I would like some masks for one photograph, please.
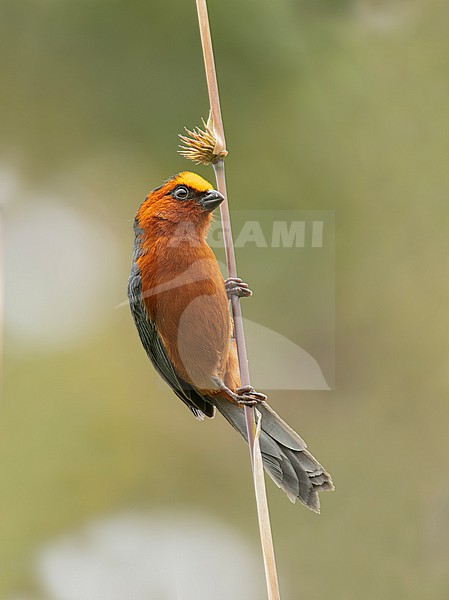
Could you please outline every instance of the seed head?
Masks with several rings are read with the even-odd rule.
[[[187,135],[178,134],[181,141],[179,153],[186,158],[198,164],[208,165],[215,162],[219,159],[227,156],[228,152],[224,149],[217,151],[217,138],[214,131],[211,119],[206,123],[202,118],[203,129],[196,127],[191,130],[185,128]]]

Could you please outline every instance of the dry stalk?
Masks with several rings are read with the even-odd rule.
[[[4,279],[5,261],[5,243],[4,236],[5,238],[4,219],[4,210],[2,206],[0,206],[0,402],[3,396],[4,358],[4,345],[5,307],[5,283]]]
[[[179,135],[182,142],[180,154],[198,164],[213,164],[218,190],[226,199],[220,206],[228,273],[230,277],[237,277],[237,271],[227,194],[224,161],[227,154],[224,130],[222,118],[206,0],[196,0],[210,105],[210,115],[207,123],[203,122],[203,130],[197,127],[192,130],[186,130],[187,135]],[[259,438],[261,417],[257,412],[257,426],[255,408],[244,406],[245,416],[255,491],[261,542],[263,554],[268,596],[269,600],[280,600],[280,596],[266,491],[263,466],[259,443]],[[234,324],[234,336],[236,340],[242,386],[250,385],[250,380],[241,307],[239,298],[233,294],[231,302]]]

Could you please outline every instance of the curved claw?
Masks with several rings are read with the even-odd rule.
[[[228,388],[222,380],[218,377],[212,377],[211,381],[216,388],[224,393],[229,399],[242,406],[255,406],[260,403],[265,401],[268,398],[265,394],[258,392],[250,385],[245,386],[238,388],[235,392]]]
[[[236,389],[235,398],[238,404],[245,406],[255,406],[260,403],[266,400],[268,398],[265,394],[258,392],[250,385]]]
[[[230,277],[225,280],[225,289],[229,300],[233,294],[240,298],[247,297],[251,296],[253,294],[249,287],[247,283],[243,282],[240,278],[236,277]]]

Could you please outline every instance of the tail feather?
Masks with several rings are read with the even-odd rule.
[[[320,512],[319,492],[330,491],[334,489],[331,477],[311,454],[307,450],[306,444],[298,434],[281,419],[267,403],[263,402],[256,407],[262,416],[261,432],[259,441],[264,467],[267,472],[276,484],[285,491],[290,500],[294,503],[299,498],[306,506],[315,512]],[[218,410],[239,433],[247,440],[247,435],[244,411],[239,406],[216,396],[213,401]]]

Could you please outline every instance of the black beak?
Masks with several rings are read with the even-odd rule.
[[[198,204],[206,211],[211,212],[221,204],[224,200],[224,196],[216,190],[209,190],[198,200]]]

